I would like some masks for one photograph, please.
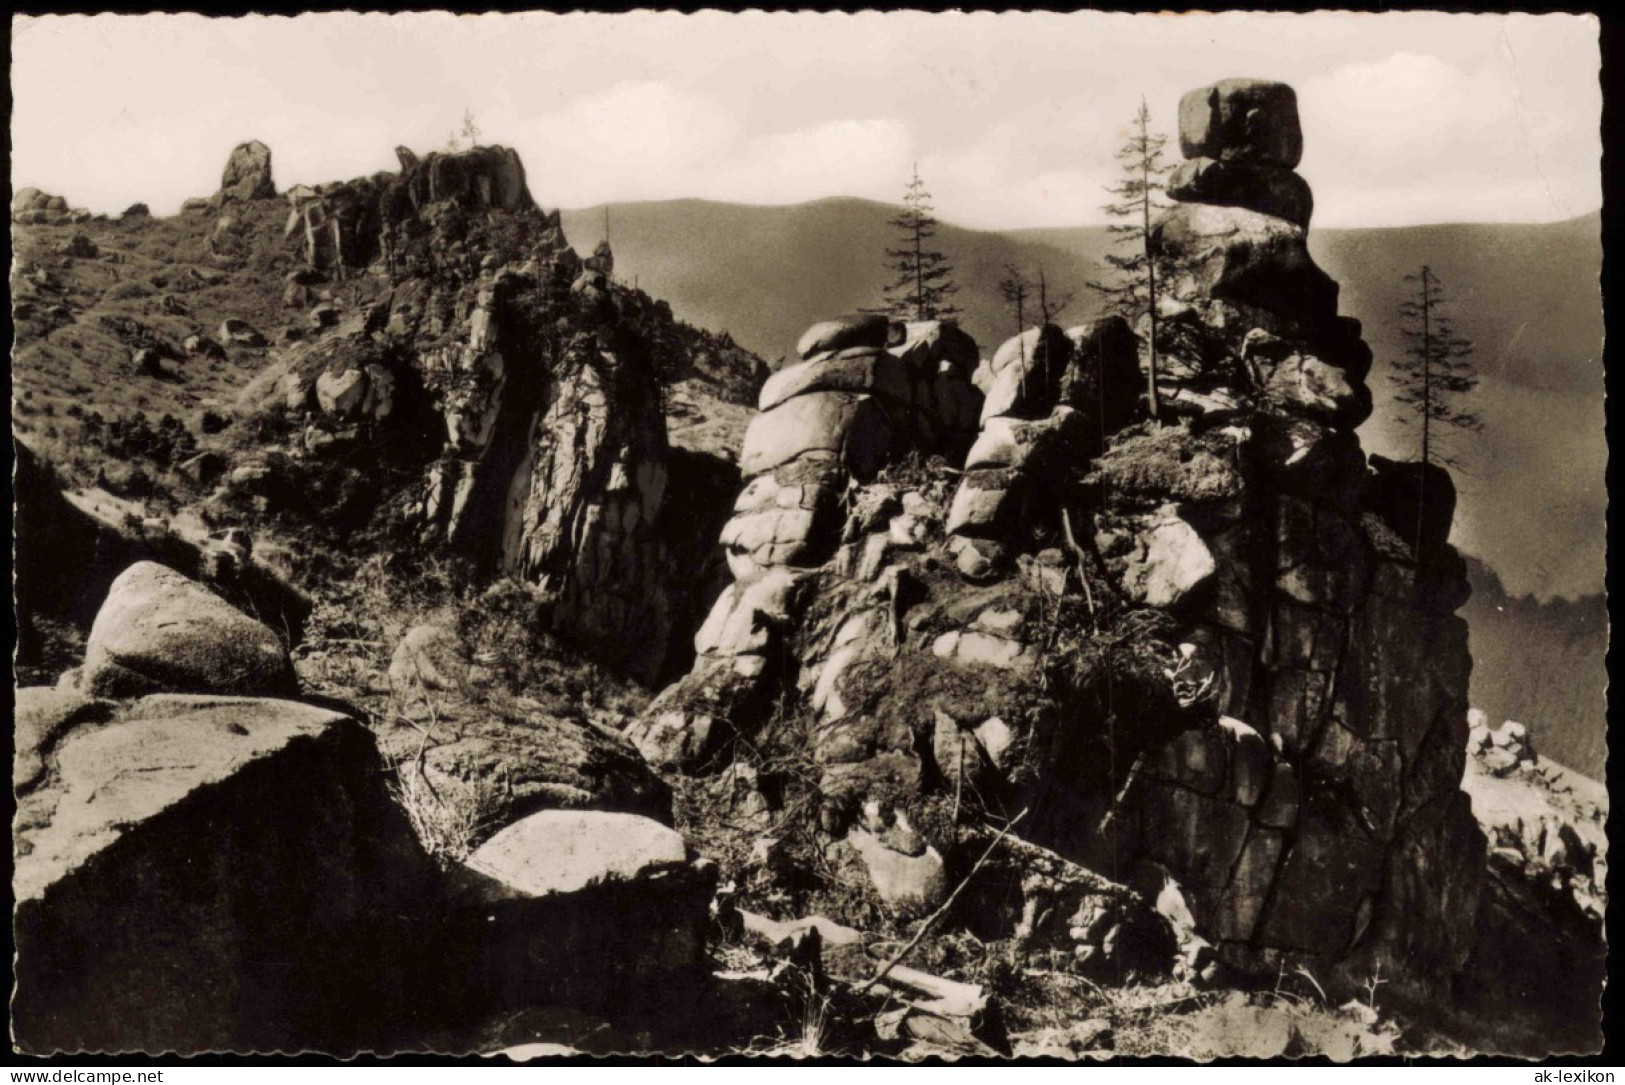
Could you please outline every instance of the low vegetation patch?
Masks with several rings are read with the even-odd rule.
[[[1099,488],[1107,502],[1118,507],[1151,507],[1167,502],[1201,503],[1226,500],[1241,494],[1241,477],[1234,463],[1234,446],[1226,450],[1223,437],[1212,436],[1196,437],[1180,426],[1161,426],[1153,422],[1132,427],[1119,435],[1095,463],[1084,483]]]

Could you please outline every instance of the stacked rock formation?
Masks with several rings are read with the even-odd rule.
[[[20,225],[50,225],[83,223],[91,218],[89,211],[82,209],[71,209],[63,197],[45,193],[35,188],[29,187],[18,190],[14,195],[11,206],[11,222]]]
[[[1063,331],[1051,325],[1034,328],[1006,342],[980,374],[987,389],[977,440],[964,461],[965,476],[955,495],[946,526],[960,572],[975,580],[994,575],[1006,550],[1005,539],[1031,519],[1063,505],[1069,496],[1055,486],[1065,477],[1065,466],[1095,457],[1107,439],[1134,418],[1140,407],[1140,382],[1135,339],[1127,323],[1120,317]]]
[[[845,541],[847,564],[854,562],[851,545],[863,526],[844,508],[852,488],[872,481],[884,465],[910,452],[956,452],[968,442],[980,396],[969,380],[977,357],[975,342],[953,324],[934,321],[892,325],[881,315],[825,321],[807,330],[797,347],[802,360],[771,375],[759,394],[760,415],[751,421],[740,456],[740,468],[747,481],[721,537],[733,583],[718,600],[694,640],[699,659],[693,672],[659,698],[634,734],[642,750],[655,762],[695,767],[711,759],[730,740],[730,721],[756,714],[776,682],[781,633],[808,573],[827,563]],[[900,505],[866,512],[897,544],[916,547],[924,540],[925,522]],[[879,549],[867,546],[858,562],[866,568],[879,561]]]
[[[1422,988],[1446,982],[1468,958],[1484,844],[1462,790],[1467,670],[1464,563],[1446,542],[1455,498],[1444,471],[1364,457],[1354,428],[1370,414],[1370,351],[1306,248],[1307,190],[1291,171],[1302,149],[1293,91],[1283,85],[1231,79],[1188,95],[1181,107],[1181,145],[1188,159],[1151,241],[1166,269],[1157,330],[1159,422],[1148,422],[1140,355],[1151,324],[1032,329],[1003,346],[975,376],[988,394],[963,471],[866,482],[866,472],[897,436],[856,389],[882,386],[867,356],[802,363],[821,373],[850,365],[862,379],[787,401],[773,395],[797,370],[775,376],[741,458],[750,482],[726,538],[737,581],[700,632],[696,670],[657,699],[631,734],[650,761],[694,772],[751,756],[732,741],[761,732],[772,706],[816,766],[819,825],[831,847],[850,847],[881,898],[906,911],[934,900],[956,858],[943,822],[963,807],[998,817],[1028,808],[1021,835],[1105,873],[1157,885],[1229,966],[1265,976],[1302,964],[1323,982],[1359,983],[1374,973]],[[823,490],[832,481],[849,511],[839,547],[816,538]]]
[[[1125,800],[1139,826],[1138,851],[1167,865],[1188,889],[1198,918],[1231,961],[1256,970],[1307,957],[1321,967],[1438,979],[1461,968],[1468,950],[1483,850],[1460,780],[1463,767],[1468,659],[1465,622],[1453,614],[1466,597],[1465,566],[1447,541],[1455,494],[1448,475],[1436,468],[1373,459],[1367,468],[1354,429],[1372,410],[1365,378],[1372,358],[1355,321],[1336,316],[1336,284],[1315,267],[1304,242],[1308,199],[1282,201],[1302,145],[1292,90],[1279,84],[1231,79],[1185,96],[1181,109],[1182,183],[1198,173],[1216,180],[1171,186],[1181,201],[1155,227],[1153,243],[1171,265],[1167,397],[1214,454],[1231,438],[1239,486],[1206,499],[1194,492],[1173,511],[1193,527],[1181,548],[1159,547],[1154,533],[1113,518],[1163,496],[1119,484],[1096,523],[1102,557],[1126,580],[1172,582],[1185,590],[1176,602],[1192,680],[1210,682],[1220,721],[1160,752]],[[1127,443],[1097,471],[1136,479]]]

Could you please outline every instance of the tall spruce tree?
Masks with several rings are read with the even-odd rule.
[[[954,318],[962,311],[950,301],[958,289],[952,278],[953,267],[945,253],[930,246],[939,225],[933,216],[931,197],[919,175],[916,164],[903,201],[904,210],[889,223],[898,230],[900,239],[897,245],[886,250],[886,265],[895,277],[884,287],[882,305],[866,311],[884,313],[898,320],[925,320]]]
[[[1454,467],[1459,463],[1449,447],[1451,434],[1481,430],[1482,422],[1478,415],[1462,408],[1459,398],[1477,388],[1478,380],[1471,341],[1458,333],[1446,309],[1447,303],[1440,280],[1426,264],[1419,272],[1404,276],[1406,282],[1414,285],[1414,293],[1400,306],[1401,334],[1406,344],[1404,356],[1394,362],[1390,379],[1396,387],[1394,401],[1398,409],[1397,421],[1406,424],[1420,423],[1418,458],[1420,463]],[[1426,475],[1424,471],[1419,489],[1418,530],[1426,507]],[[1420,558],[1420,537],[1415,543]]]
[[[1103,207],[1108,215],[1118,220],[1107,225],[1117,244],[1128,249],[1127,253],[1109,253],[1104,257],[1113,274],[1107,280],[1088,284],[1106,298],[1106,310],[1135,323],[1144,315],[1149,315],[1150,329],[1148,383],[1148,407],[1153,419],[1159,415],[1159,399],[1156,386],[1158,350],[1157,303],[1159,263],[1150,246],[1152,214],[1162,206],[1156,198],[1165,188],[1163,177],[1172,167],[1161,162],[1166,137],[1152,131],[1150,112],[1144,98],[1131,126],[1129,138],[1116,153],[1124,178],[1106,190],[1115,199]]]

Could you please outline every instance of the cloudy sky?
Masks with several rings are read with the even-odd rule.
[[[1116,148],[1143,93],[1157,125],[1170,132],[1180,93],[1218,78],[1240,75],[1286,80],[1297,88],[1307,143],[1300,171],[1316,190],[1316,225],[1359,226],[1455,221],[1554,221],[1601,206],[1597,23],[1580,16],[1401,14],[1084,14],[318,15],[224,19],[180,15],[23,17],[13,21],[13,183],[64,195],[72,204],[111,214],[140,199],[162,214],[214,189],[230,147],[251,137],[271,145],[278,186],[341,179],[395,167],[394,146],[437,149],[470,110],[486,141],[520,150],[537,200],[547,207],[686,197],[782,204],[842,194],[895,201],[914,161],[934,194],[940,218],[993,228],[1097,223]]]

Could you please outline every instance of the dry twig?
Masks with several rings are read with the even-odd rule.
[[[853,989],[859,993],[869,990],[882,981],[919,943],[925,936],[950,909],[963,890],[1001,842],[1027,814],[1030,808],[1024,808],[1003,827],[939,908],[926,919],[908,943],[881,966],[868,980]]]

